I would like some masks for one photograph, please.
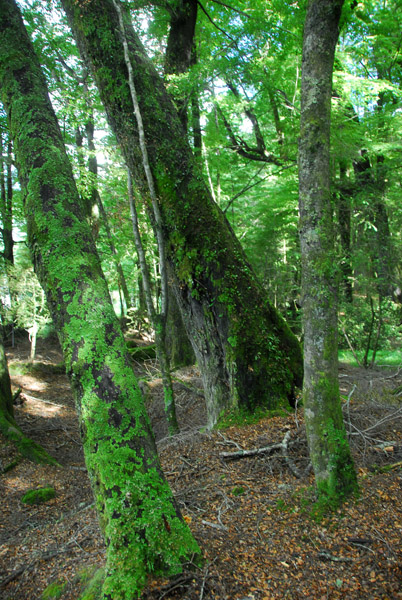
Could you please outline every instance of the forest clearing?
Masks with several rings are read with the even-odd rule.
[[[189,568],[172,580],[150,579],[141,597],[148,600],[213,600],[341,599],[394,600],[402,597],[402,554],[400,541],[402,532],[402,420],[400,397],[396,401],[389,392],[402,384],[402,373],[399,369],[377,368],[372,371],[340,365],[340,385],[344,398],[356,387],[350,401],[350,415],[353,423],[363,431],[399,408],[399,413],[366,434],[389,445],[358,436],[350,438],[361,490],[361,499],[347,503],[336,512],[313,519],[313,479],[311,473],[300,480],[294,476],[280,452],[229,461],[222,460],[222,452],[265,447],[282,441],[287,431],[297,443],[289,448],[289,457],[303,471],[308,463],[302,412],[263,418],[254,424],[204,431],[205,414],[199,372],[192,366],[174,373],[181,434],[168,438],[160,376],[155,360],[135,364],[136,373],[150,382],[152,399],[147,401],[164,471],[205,557],[204,566]],[[74,405],[66,376],[50,372],[52,365],[59,364],[62,357],[55,342],[41,340],[38,352],[39,369],[12,377],[14,386],[21,386],[23,403],[17,409],[17,419],[23,430],[57,459],[61,466],[36,465],[24,458],[7,471],[18,455],[14,447],[1,438],[0,458],[3,471],[1,487],[2,519],[0,528],[1,564],[0,597],[6,600],[77,600],[95,569],[104,566],[105,549],[85,468]],[[27,505],[20,500],[27,491],[49,485],[55,488],[56,497],[43,504]],[[10,370],[18,372],[18,364],[25,364],[29,354],[28,340],[20,340],[15,349],[9,349]]]

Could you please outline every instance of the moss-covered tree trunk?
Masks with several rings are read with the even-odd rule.
[[[104,597],[110,600],[130,600],[138,595],[150,572],[172,573],[180,570],[182,561],[197,551],[197,546],[181,517],[161,470],[150,425],[132,368],[123,337],[112,307],[109,294],[88,224],[84,215],[58,125],[47,94],[46,83],[14,0],[0,0],[0,94],[8,116],[25,204],[29,243],[36,271],[47,296],[47,300],[63,349],[67,372],[71,382],[78,410],[86,462],[91,479],[107,547],[107,559]]]
[[[181,0],[171,7],[170,26],[165,55],[165,75],[169,76],[171,74],[178,76],[187,72],[195,57],[194,40],[198,5],[197,0]],[[169,356],[170,363],[172,367],[186,366],[195,363],[195,356],[174,293],[169,283],[169,291],[168,314],[166,330],[166,346]],[[188,98],[176,97],[174,99],[178,110],[178,114],[184,130],[188,136],[187,128],[188,122]],[[193,107],[194,92],[191,97]],[[199,136],[201,136],[201,131],[199,127]],[[193,131],[195,129],[193,118]],[[201,151],[201,140],[199,146]]]
[[[147,56],[127,14],[124,25],[145,132],[145,141],[162,217],[167,257],[173,276],[173,288],[202,373],[206,394],[209,425],[214,424],[223,409],[239,405],[252,409],[258,404],[273,407],[281,400],[292,397],[294,385],[301,385],[302,373],[301,351],[297,340],[280,316],[268,301],[224,215],[214,202],[199,172],[177,113],[160,77]],[[82,54],[91,69],[112,127],[121,146],[124,157],[140,188],[144,181],[139,153],[138,134],[129,87],[122,40],[119,33],[118,17],[112,0],[101,0],[94,2],[62,0]]]
[[[319,493],[335,504],[356,490],[356,477],[345,432],[341,408],[338,379],[337,328],[337,289],[338,277],[334,249],[330,187],[329,153],[330,143],[330,119],[333,63],[343,0],[310,0],[307,11],[303,43],[301,103],[301,124],[299,148],[299,192],[302,269],[302,298],[304,333],[304,379],[303,394],[307,432],[310,454]]]

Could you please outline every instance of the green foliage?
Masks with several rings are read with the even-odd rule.
[[[34,489],[27,492],[21,499],[23,503],[32,505],[34,504],[38,504],[47,502],[56,496],[55,488],[48,486],[42,488]]]
[[[367,366],[372,364],[374,351],[374,362],[385,364],[398,364],[401,360],[398,350],[402,343],[401,306],[388,299],[382,300],[381,304],[370,298],[359,296],[355,296],[352,303],[342,303],[339,320],[339,345],[341,352],[341,359],[350,362],[351,351],[350,344],[355,354],[353,358],[354,362],[358,359],[360,365]]]
[[[59,600],[63,595],[65,591],[68,584],[64,581],[58,580],[49,585],[42,593],[41,600]]]
[[[83,591],[76,600],[102,600],[103,596],[102,590],[105,577],[105,568],[101,568],[96,570],[94,574],[83,573],[82,581],[83,585],[87,579],[87,576],[90,575],[90,581],[85,585]]]
[[[284,401],[279,404],[278,408],[272,409],[267,409],[266,407],[258,406],[255,407],[250,410],[244,407],[232,409],[223,413],[219,419],[215,427],[217,429],[224,429],[235,426],[242,426],[251,425],[257,423],[264,418],[281,417],[288,416],[291,409],[287,401]]]

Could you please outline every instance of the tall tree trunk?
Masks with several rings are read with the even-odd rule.
[[[172,7],[170,25],[165,56],[165,74],[181,75],[187,72],[192,64],[196,64],[195,44],[194,40],[198,5],[197,0],[181,0]],[[171,283],[172,278],[169,276],[169,293],[168,312],[166,327],[166,348],[171,366],[176,367],[194,364],[195,357]],[[201,149],[202,148],[200,114],[196,89],[191,93],[192,123],[194,147],[194,151],[201,161]],[[175,102],[178,108],[178,113],[184,130],[188,135],[188,98],[175,98]]]
[[[354,162],[354,166],[357,189],[363,189],[369,199],[369,213],[368,217],[374,226],[374,243],[368,244],[372,255],[372,259],[377,278],[377,287],[380,298],[393,297],[394,268],[393,251],[386,205],[385,200],[386,175],[384,162],[384,158],[381,154],[376,156],[376,173],[374,170],[367,151],[363,149],[360,153],[362,158]]]
[[[197,0],[181,0],[173,5],[171,12],[170,27],[165,56],[165,73],[177,75],[183,74],[187,72],[194,56],[194,36],[197,17],[197,12],[198,4]],[[187,133],[187,116],[188,98],[175,98],[175,101],[183,128]]]
[[[132,303],[123,269],[118,256],[108,218],[104,205],[98,189],[97,181],[98,175],[98,164],[96,154],[96,149],[94,139],[94,121],[88,91],[84,84],[84,93],[87,98],[87,104],[90,111],[90,114],[85,124],[85,134],[87,139],[89,155],[88,164],[88,170],[91,177],[90,184],[90,198],[91,212],[93,206],[97,205],[102,222],[105,229],[106,235],[117,273],[119,286],[123,294],[127,312],[131,307]],[[121,318],[124,319],[124,311],[122,311]]]
[[[12,175],[12,145],[10,139],[4,144],[2,134],[0,134],[0,214],[2,222],[1,232],[4,246],[3,255],[6,262],[6,267],[10,265],[14,264],[14,242],[12,232],[12,198],[13,194]],[[5,146],[7,146],[7,154],[5,154]]]
[[[348,180],[346,172],[346,166],[345,161],[340,160],[340,180],[338,188],[337,209],[338,223],[340,240],[342,252],[342,258],[341,265],[343,289],[346,301],[352,304],[353,298],[353,288],[352,284],[353,274],[351,255],[351,200],[353,195],[354,187]]]
[[[168,287],[164,248],[159,246],[160,271],[162,283],[161,288],[161,307],[158,311],[158,303],[153,301],[151,287],[148,264],[146,258],[140,232],[131,176],[128,170],[128,191],[134,238],[136,249],[141,270],[148,315],[155,332],[155,338],[156,352],[162,376],[164,394],[165,414],[167,419],[169,434],[173,435],[179,432],[175,406],[173,385],[171,376],[169,356],[167,351],[166,338],[167,311],[168,305]],[[155,222],[160,221],[159,214],[155,215]],[[160,232],[156,232],[157,238],[160,238]],[[159,224],[155,223],[156,229]]]
[[[107,547],[106,578],[104,584],[104,598],[110,600],[130,600],[139,594],[150,572],[169,573],[180,571],[182,560],[190,557],[198,548],[180,514],[161,470],[149,422],[121,331],[115,315],[88,224],[85,218],[57,122],[48,97],[45,80],[14,0],[0,0],[0,94],[8,116],[25,203],[29,243],[36,271],[47,296],[47,300],[60,340],[78,411],[87,467],[90,475]]]
[[[338,377],[337,316],[337,274],[334,250],[330,188],[330,170],[329,165],[331,96],[334,54],[339,32],[339,21],[344,0],[310,0],[307,11],[303,43],[301,102],[301,118],[299,150],[299,192],[302,269],[302,298],[304,329],[304,378],[303,395],[308,443],[318,491],[322,498],[335,505],[357,489],[356,476],[346,436],[340,401]]]
[[[145,133],[150,165],[161,210],[168,262],[174,277],[173,287],[202,372],[206,394],[209,424],[214,424],[223,409],[239,405],[252,409],[257,405],[275,406],[279,400],[292,397],[294,386],[302,383],[302,361],[299,343],[280,316],[269,303],[225,217],[213,201],[197,168],[177,113],[139,39],[132,27],[130,19],[126,15],[125,30]],[[138,185],[144,189],[137,130],[129,88],[122,40],[119,34],[118,16],[111,0],[91,2],[62,0],[80,49],[94,76],[111,125],[121,146],[126,162]]]

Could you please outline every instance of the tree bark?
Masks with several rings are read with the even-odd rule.
[[[170,292],[169,302],[168,317],[166,327],[166,345],[172,369],[196,364],[194,352],[187,335],[181,314],[174,295],[171,291],[171,287],[169,285],[169,294]]]
[[[46,294],[47,300],[60,340],[78,411],[87,467],[90,475],[107,547],[106,579],[104,585],[104,598],[110,600],[130,600],[139,594],[150,572],[167,574],[180,571],[182,561],[199,550],[180,514],[162,473],[143,400],[131,367],[123,336],[116,318],[88,224],[77,191],[59,127],[48,97],[45,80],[14,0],[0,0],[0,94],[8,116],[25,203],[29,243],[36,272]]]
[[[180,0],[171,10],[170,27],[165,56],[165,73],[177,75],[183,74],[187,72],[194,56],[194,38],[197,16],[198,0]],[[187,131],[187,116],[188,98],[177,98],[176,96],[175,101],[180,119],[184,130]]]
[[[274,406],[281,400],[292,397],[294,385],[301,385],[302,373],[301,351],[297,340],[280,316],[269,303],[225,217],[213,201],[198,170],[176,111],[127,16],[125,28],[138,98],[144,125],[148,155],[161,212],[169,266],[174,277],[173,286],[203,377],[206,394],[209,425],[213,425],[224,409],[240,405],[251,410],[257,405]],[[138,135],[128,83],[122,41],[119,36],[118,19],[112,0],[90,2],[62,0],[82,54],[91,69],[107,112],[109,122],[116,135],[128,166],[140,188],[144,189],[139,152]]]
[[[345,432],[340,401],[338,376],[337,319],[337,284],[338,276],[335,259],[331,208],[329,151],[330,147],[330,119],[333,64],[343,0],[309,0],[303,40],[301,103],[301,123],[299,149],[299,188],[300,230],[302,265],[302,297],[304,332],[304,376],[303,395],[308,443],[318,491],[322,497],[335,505],[357,490],[356,476]]]
[[[339,233],[342,252],[342,257],[341,266],[344,295],[347,302],[353,303],[353,284],[352,286],[353,275],[351,251],[351,217],[352,211],[351,204],[354,188],[347,178],[345,161],[340,160],[340,179],[338,187],[337,210]]]
[[[3,137],[0,133],[0,214],[2,222],[1,232],[4,246],[3,255],[6,262],[6,268],[10,265],[14,264],[14,242],[12,232],[12,197],[13,193],[12,178],[12,145],[10,140],[3,144]],[[5,153],[5,145],[7,145],[7,156]]]
[[[97,183],[98,173],[98,166],[96,154],[96,149],[94,139],[94,121],[92,107],[90,107],[90,112],[88,119],[85,124],[85,133],[87,140],[88,148],[90,155],[88,161],[88,170],[91,176],[90,184],[91,190],[91,199],[90,197],[91,206],[97,205],[102,222],[104,226],[108,242],[115,266],[117,274],[118,283],[123,295],[126,307],[126,313],[131,307],[132,303],[125,276],[113,239],[108,217],[99,192]],[[84,87],[85,94],[87,97],[87,104],[90,106],[89,95]],[[124,311],[122,311],[121,318],[124,319]]]

